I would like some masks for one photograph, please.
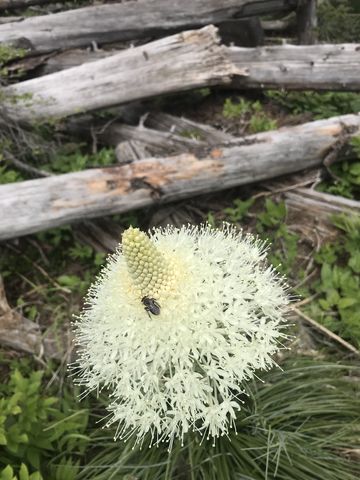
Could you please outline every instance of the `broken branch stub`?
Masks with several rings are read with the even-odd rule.
[[[42,77],[33,79],[3,88],[4,106],[9,117],[20,122],[27,122],[58,118],[150,97],[211,85],[229,83],[233,74],[246,74],[245,70],[236,68],[229,60],[227,48],[219,45],[217,29],[211,25],[202,29],[184,32],[138,47],[126,50],[110,57]]]

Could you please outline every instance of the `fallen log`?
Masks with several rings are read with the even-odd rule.
[[[18,22],[23,20],[23,17],[17,17],[13,16],[13,17],[8,16],[6,17],[0,17],[0,25],[13,22]]]
[[[226,47],[220,46],[216,27],[209,26],[202,29],[180,33],[139,47],[129,49],[105,59],[89,63],[47,76],[33,79],[4,88],[1,93],[5,99],[3,103],[9,117],[20,122],[29,122],[52,118],[57,118],[167,93],[177,92],[208,85],[229,83],[233,74],[245,74],[245,70],[236,69],[228,59]]]
[[[187,131],[185,135],[180,135],[170,132],[163,132],[156,130],[147,128],[143,126],[135,127],[125,124],[113,123],[99,136],[100,142],[117,147],[122,141],[135,141],[143,145],[150,155],[158,156],[161,155],[171,155],[180,153],[191,152],[195,153],[201,151],[208,145],[207,142],[202,141],[195,138],[191,138],[191,131]]]
[[[192,196],[267,179],[320,165],[330,149],[335,147],[339,139],[347,136],[360,135],[360,114],[341,116],[245,137],[237,140],[235,145],[208,148],[200,155],[184,154],[163,158],[148,158],[124,165],[106,168],[96,169],[0,186],[0,239],[2,240],[77,221],[81,219],[120,213],[154,204],[168,202]]]
[[[193,33],[187,32],[139,47],[113,54],[105,51],[97,52],[78,51],[61,54],[58,60],[54,57],[48,59],[50,70],[66,68],[77,63],[88,63],[46,76],[26,81],[3,89],[3,94],[9,97],[8,107],[16,120],[37,120],[58,117],[144,98],[159,94],[179,91],[204,85],[227,83],[232,75],[230,86],[243,89],[252,88],[273,88],[360,91],[360,44],[348,44],[305,46],[284,45],[271,47],[247,48],[218,46],[213,27],[208,27]],[[26,59],[10,65],[9,72],[24,67]],[[14,96],[19,97],[16,103],[11,102]],[[164,68],[168,82],[164,82]]]
[[[245,77],[234,77],[232,85],[238,88],[282,88],[298,90],[314,89],[327,90],[339,90],[360,91],[360,44],[327,44],[323,45],[300,46],[286,45],[250,49],[238,47],[230,47],[230,57],[233,63],[239,68],[247,68],[249,74]]]
[[[342,197],[321,192],[316,191],[308,188],[298,188],[295,190],[286,192],[284,195],[288,206],[295,210],[301,211],[308,210],[312,213],[314,218],[324,220],[328,219],[331,215],[343,213],[351,215],[352,214],[360,214],[360,202]]]
[[[53,3],[54,3],[58,0],[0,0],[0,11],[10,10],[22,8],[26,8],[30,6],[39,5],[43,5]]]
[[[237,18],[270,14],[280,11],[288,11],[297,7],[297,0],[230,0],[222,0],[220,6],[218,2],[206,0],[184,0],[180,3],[176,0],[140,0],[136,1],[91,6],[44,16],[39,16],[28,18],[19,23],[0,25],[0,43],[8,43],[16,46],[22,38],[26,38],[31,46],[29,53],[39,53],[90,45],[93,41],[101,44],[167,34],[172,31],[176,31],[203,26],[213,23],[219,23]]]

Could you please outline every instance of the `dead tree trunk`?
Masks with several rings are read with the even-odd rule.
[[[229,83],[233,74],[245,73],[234,67],[228,59],[226,47],[220,46],[216,27],[209,26],[199,30],[184,32],[135,48],[129,49],[105,59],[83,65],[47,76],[26,81],[3,89],[2,94],[7,99],[4,103],[8,116],[16,121],[29,122],[52,118],[57,118],[167,93],[177,92],[208,85]]]
[[[282,88],[299,90],[314,89],[351,90],[356,91],[360,90],[360,44],[342,44],[328,45],[300,46],[287,45],[249,49],[231,46],[231,59],[238,68],[246,68],[249,74],[245,77],[234,77],[232,85],[241,88]]]
[[[123,212],[153,204],[168,202],[192,196],[267,179],[321,165],[323,158],[345,133],[350,136],[360,134],[360,115],[346,115],[246,137],[237,140],[236,144],[216,147],[206,149],[201,155],[185,154],[164,158],[149,158],[121,166],[90,170],[0,186],[0,239],[2,240],[73,222],[81,219],[101,216]]]
[[[167,34],[172,31],[177,31],[225,21],[248,16],[268,14],[279,11],[288,10],[296,8],[297,0],[222,0],[220,4],[215,1],[201,0],[137,0],[139,1],[108,4],[93,6],[42,16],[28,18],[18,24],[8,24],[0,26],[0,43],[9,43],[16,46],[22,39],[26,39],[30,47],[30,53],[41,53],[56,50],[91,45],[92,41],[101,44]]]

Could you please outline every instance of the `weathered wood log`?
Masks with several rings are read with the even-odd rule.
[[[171,132],[163,132],[147,128],[143,126],[135,127],[124,124],[114,123],[109,126],[99,138],[101,142],[115,146],[126,140],[136,141],[137,143],[141,143],[151,156],[170,155],[181,153],[190,152],[195,153],[205,149],[208,143],[195,138],[191,138],[191,132],[181,135],[177,135]]]
[[[234,141],[236,141],[236,137],[208,125],[193,121],[183,117],[179,117],[160,112],[155,113],[150,113],[145,120],[144,125],[161,131],[170,132],[179,136],[187,136],[202,141],[206,141],[209,145],[214,146],[220,143],[224,143]]]
[[[0,25],[13,22],[18,22],[23,20],[23,17],[12,17],[9,16],[5,17],[0,17]]]
[[[20,39],[25,37],[31,44],[31,53],[38,53],[89,45],[93,42],[101,44],[167,34],[172,31],[177,31],[243,17],[261,15],[296,8],[297,0],[222,0],[221,3],[210,0],[184,0],[180,3],[176,0],[137,0],[139,1],[108,4],[86,7],[48,15],[28,18],[19,24],[8,24],[0,26],[0,43],[9,43],[16,46]]]
[[[230,86],[240,88],[271,88],[335,90],[360,91],[360,44],[301,46],[285,45],[273,47],[247,48],[218,46],[214,31],[211,26],[193,33],[180,34],[112,55],[108,58],[89,63],[47,76],[26,81],[3,89],[2,93],[9,96],[9,111],[17,121],[52,118],[109,106],[164,93],[168,93],[204,85],[228,82],[231,74],[235,74]],[[93,57],[89,52],[77,53],[77,61],[91,61]],[[102,55],[108,56],[109,52],[96,52],[95,59]],[[13,95],[20,96],[17,102],[12,104]],[[166,69],[166,83],[164,83],[164,69]]]
[[[244,77],[234,77],[232,85],[241,88],[275,88],[298,89],[343,90],[356,91],[360,90],[360,44],[344,44],[328,45],[299,46],[287,45],[249,49],[237,47],[230,47],[232,61],[238,68],[248,68],[248,75]]]
[[[296,19],[295,15],[292,13],[287,16],[287,17],[280,20],[261,20],[261,25],[263,29],[263,30],[273,32],[282,32],[295,27],[296,23]]]
[[[43,5],[51,3],[54,3],[58,0],[0,0],[0,11],[17,9],[22,8],[26,8],[30,6],[39,5]]]
[[[320,192],[307,188],[297,188],[295,191],[289,191],[284,193],[287,205],[294,209],[299,211],[310,210],[316,219],[328,219],[328,217],[334,214],[346,213],[347,214],[360,214],[360,202],[342,197]]]
[[[123,212],[153,204],[157,204],[258,181],[320,165],[324,157],[345,132],[350,136],[360,134],[360,114],[341,116],[250,136],[239,139],[234,146],[221,146],[207,149],[201,155],[185,154],[164,158],[148,158],[121,166],[90,170],[0,186],[0,239],[6,239],[73,222],[84,218],[97,217]]]
[[[236,69],[228,59],[226,47],[220,46],[216,27],[209,26],[202,29],[180,33],[145,45],[124,51],[105,59],[89,63],[47,76],[33,79],[4,88],[2,92],[6,99],[4,105],[10,118],[24,122],[60,117],[150,97],[161,94],[176,92],[208,85],[229,83],[233,74],[245,74],[245,70]]]

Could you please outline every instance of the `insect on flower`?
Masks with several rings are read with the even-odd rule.
[[[160,313],[160,306],[157,301],[153,298],[150,298],[146,296],[144,296],[141,301],[145,307],[145,312],[146,310],[149,314],[150,317],[150,313],[154,315],[159,315]]]

